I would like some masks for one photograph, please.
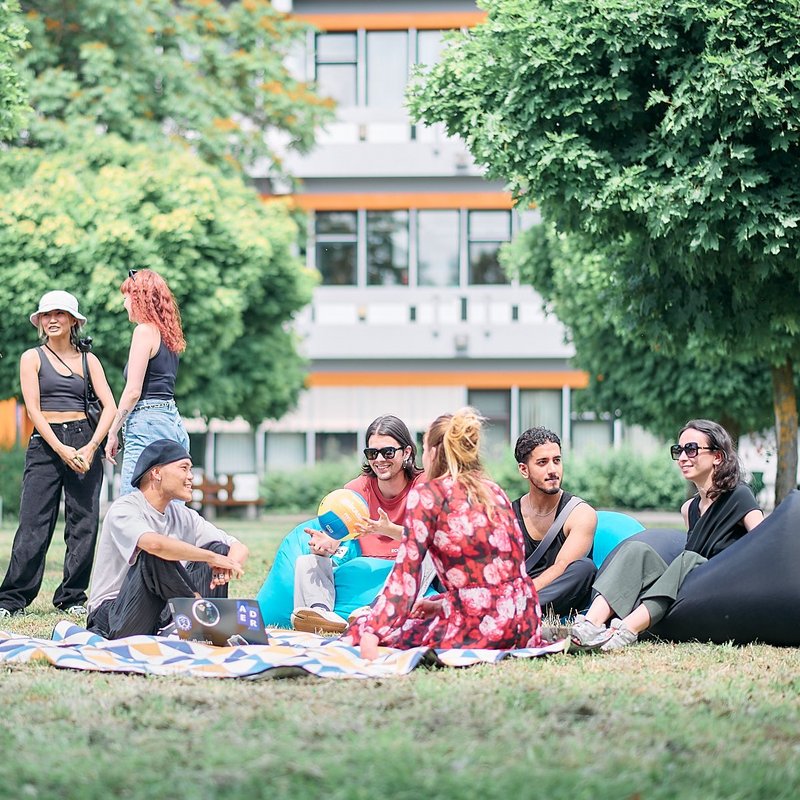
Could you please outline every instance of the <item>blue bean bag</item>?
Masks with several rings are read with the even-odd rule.
[[[640,531],[644,530],[644,526],[631,516],[619,512],[607,511],[597,511],[598,523],[591,555],[597,567],[601,567],[609,553],[613,550],[623,541]]]
[[[649,632],[653,635],[674,642],[699,640],[720,643],[748,644],[758,642],[780,646],[800,646],[800,580],[798,576],[800,561],[800,492],[794,490],[757,528],[704,564],[697,567],[687,576],[666,616]],[[685,547],[686,533],[678,530],[647,530],[631,538],[648,542],[669,563]]]
[[[269,573],[257,596],[264,621],[267,626],[291,627],[291,616],[294,606],[294,568],[296,560],[300,555],[309,554],[309,537],[304,528],[322,529],[316,517],[297,526],[285,537],[280,545]],[[356,539],[343,543],[339,553],[332,558],[335,565],[334,578],[336,597],[335,611],[346,619],[352,611],[373,601],[380,591],[394,563],[392,560],[361,556],[361,549]]]

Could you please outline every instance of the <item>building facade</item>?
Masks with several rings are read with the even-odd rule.
[[[370,420],[385,412],[398,415],[419,435],[436,416],[469,403],[489,418],[489,455],[500,455],[522,430],[539,423],[553,428],[574,451],[620,443],[624,429],[610,420],[582,418],[572,412],[574,393],[586,385],[586,375],[570,367],[571,348],[557,319],[544,313],[541,299],[531,287],[507,280],[498,262],[498,249],[522,229],[538,222],[537,210],[516,211],[502,184],[486,180],[461,141],[448,137],[441,126],[415,126],[404,106],[404,91],[413,70],[436,62],[448,31],[474,26],[485,14],[465,0],[390,0],[383,2],[295,0],[282,8],[315,27],[293,59],[292,70],[338,102],[336,120],[320,134],[315,150],[307,156],[288,155],[286,165],[302,187],[293,198],[309,219],[305,259],[321,276],[312,302],[295,321],[311,366],[298,408],[278,421],[267,421],[254,434],[244,423],[215,421],[204,431],[199,423],[193,433],[207,470],[216,474],[291,468],[358,452],[364,445],[363,432]],[[267,176],[254,174],[264,196],[282,192]]]

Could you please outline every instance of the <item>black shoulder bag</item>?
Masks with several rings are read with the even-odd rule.
[[[103,407],[99,399],[96,395],[92,384],[88,366],[88,361],[86,352],[82,350],[82,364],[84,376],[84,408],[87,420],[91,428],[96,431],[103,411]],[[105,441],[99,447],[104,447]]]

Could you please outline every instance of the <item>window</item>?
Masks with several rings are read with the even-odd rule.
[[[367,285],[408,285],[408,223],[409,213],[405,211],[370,212],[366,216],[367,236]]]
[[[428,66],[432,66],[438,62],[445,45],[443,37],[445,31],[439,30],[424,30],[417,33],[417,63]]]
[[[306,437],[304,433],[275,432],[266,433],[265,462],[267,470],[286,470],[301,467],[306,463]]]
[[[510,440],[510,392],[506,390],[468,390],[468,404],[476,408],[487,420],[483,432],[483,454],[486,459],[497,460],[504,456]]]
[[[355,31],[345,33],[335,33],[317,34],[316,39],[315,58],[316,76],[319,92],[322,96],[334,98],[340,106],[356,106],[358,97],[357,60],[357,40]]]
[[[420,210],[417,216],[418,282],[420,286],[459,286],[459,212],[455,210]]]
[[[215,475],[245,473],[251,473],[256,472],[255,439],[251,433],[216,433],[215,438]]]
[[[612,444],[612,422],[605,420],[578,419],[571,422],[571,442],[573,452],[579,454],[597,452],[605,452],[609,450]]]
[[[511,239],[511,213],[507,211],[470,211],[468,218],[469,284],[504,284],[508,282],[498,260],[498,252],[501,245]]]
[[[321,432],[316,434],[315,441],[315,457],[317,462],[324,461],[337,461],[355,456],[357,447],[357,433],[333,433]]]
[[[562,433],[562,392],[558,390],[521,390],[519,397],[520,421],[520,432],[525,431],[533,427],[542,426],[554,432],[561,437]]]
[[[316,267],[321,274],[323,285],[355,285],[357,276],[357,216],[355,212],[318,212],[315,216],[316,248]]]
[[[408,74],[408,33],[404,31],[383,31],[379,32],[367,32],[366,37],[367,69],[367,88],[366,105],[377,108],[391,108],[402,109],[404,102],[404,95]]]

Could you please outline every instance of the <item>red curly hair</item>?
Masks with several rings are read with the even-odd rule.
[[[164,343],[171,352],[180,353],[185,350],[186,344],[182,329],[180,313],[174,297],[165,280],[157,273],[148,269],[141,269],[123,282],[120,288],[122,294],[131,297],[131,313],[136,323],[150,322],[158,328]]]

